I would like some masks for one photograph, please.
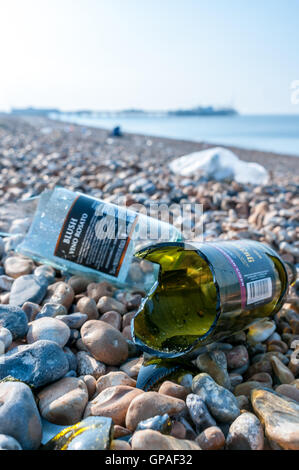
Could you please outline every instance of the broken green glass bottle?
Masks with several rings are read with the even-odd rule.
[[[288,286],[288,277],[286,267],[276,252],[267,245],[249,240],[185,244],[184,242],[163,243],[148,247],[135,254],[139,259],[144,259],[160,265],[159,278],[141,305],[132,323],[132,335],[135,342],[141,349],[154,356],[168,359],[195,355],[199,350],[208,344],[219,341],[245,329],[257,320],[270,317],[281,308]]]

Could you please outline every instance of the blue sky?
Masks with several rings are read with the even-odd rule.
[[[198,104],[227,105],[232,104],[244,113],[299,113],[299,107],[291,104],[291,83],[299,78],[299,0],[4,0],[0,0],[0,42],[1,62],[0,85],[0,109],[6,110],[13,106],[58,107],[62,109],[120,109],[132,107],[152,109],[162,109],[194,106]]]

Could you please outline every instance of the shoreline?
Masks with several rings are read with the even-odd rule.
[[[168,163],[173,159],[183,155],[189,153],[206,149],[220,146],[228,149],[235,153],[242,161],[255,162],[264,166],[269,172],[274,173],[278,176],[282,174],[287,174],[289,178],[299,180],[299,164],[298,157],[291,155],[271,152],[258,150],[247,149],[229,145],[225,145],[181,139],[148,135],[136,133],[125,132],[122,138],[113,138],[120,143],[124,143],[128,140],[144,139],[146,141],[151,140],[154,145],[164,144],[171,147],[173,153],[171,157],[164,159],[164,163]],[[91,131],[93,135],[98,133],[102,138],[104,134],[108,138],[111,130],[92,126],[85,126],[80,124],[76,124],[64,121],[54,120],[48,118],[32,117],[25,116],[15,118],[25,121],[32,125],[40,127],[53,124],[57,127],[73,126],[78,129],[87,129]]]

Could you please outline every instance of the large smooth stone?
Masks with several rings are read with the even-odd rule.
[[[164,435],[157,431],[151,430],[144,430],[135,432],[133,436],[131,445],[133,450],[177,450],[175,451],[184,450],[201,450],[199,446],[196,442],[187,440],[179,439],[169,436]]]
[[[25,275],[16,279],[13,284],[11,290],[10,295],[9,304],[13,306],[22,306],[26,302],[33,302],[39,305],[47,293],[48,281],[42,277],[38,277],[34,275]]]
[[[219,385],[206,373],[202,373],[194,377],[192,385],[192,391],[201,398],[203,399],[213,417],[218,421],[225,423],[230,423],[236,419],[240,412],[236,398],[230,391]]]
[[[38,448],[41,442],[42,432],[42,426],[38,410],[32,393],[30,387],[23,383],[19,382],[1,382],[0,387],[0,433],[8,435],[16,439],[24,450],[34,450]]]
[[[36,320],[29,324],[29,327],[27,335],[27,343],[30,344],[40,340],[47,340],[52,341],[56,343],[61,347],[65,346],[69,339],[70,335],[70,328],[63,322],[54,318],[48,317],[44,317]]]
[[[251,397],[252,406],[256,414],[264,426],[266,435],[272,447],[288,450],[299,450],[299,405],[294,401],[283,398],[275,394],[265,390],[253,390]]]
[[[264,446],[264,435],[263,428],[258,418],[254,414],[247,412],[240,415],[232,424],[229,429],[228,437],[226,438],[227,448],[231,450],[263,450]]]
[[[81,327],[81,333],[82,341],[94,358],[108,365],[118,365],[124,362],[128,357],[128,346],[126,341],[120,332],[110,325],[99,320],[89,320]]]
[[[120,385],[107,388],[97,395],[87,406],[84,415],[86,417],[91,415],[94,416],[102,416],[111,417],[114,423],[121,426],[125,425],[126,414],[130,404],[135,397],[144,393],[143,391],[129,386]]]
[[[176,415],[186,409],[186,403],[182,400],[165,395],[155,392],[146,392],[134,398],[128,409],[126,417],[126,427],[131,430],[135,429],[140,421],[144,421],[145,419],[159,415],[167,414],[170,416]]]
[[[81,420],[83,413],[88,401],[88,392],[84,381],[73,377],[66,377],[42,389],[42,391],[38,393],[39,407],[42,417],[55,424],[62,425],[68,425],[75,424]]]
[[[66,355],[60,347],[55,343],[51,341],[41,340],[30,345],[20,346],[11,350],[3,356],[0,356],[0,379],[10,376],[27,383],[35,387],[39,387],[45,385],[61,378],[69,371],[69,363]]]
[[[22,309],[18,307],[14,307],[6,305],[0,305],[0,327],[6,328],[12,333],[13,339],[22,338],[27,334],[28,328],[28,322],[27,317],[25,313]]]

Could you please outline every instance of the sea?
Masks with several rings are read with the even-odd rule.
[[[299,157],[299,115],[242,115],[212,116],[178,116],[156,115],[109,115],[100,117],[73,113],[51,115],[51,117],[67,122],[107,129],[112,129],[116,126],[120,126],[123,132],[137,133],[145,135],[204,142],[220,145],[234,146],[247,149],[271,152]]]

